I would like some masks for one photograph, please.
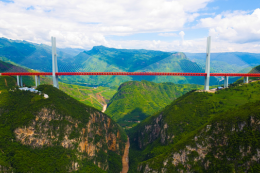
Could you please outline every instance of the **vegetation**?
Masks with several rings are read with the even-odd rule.
[[[118,91],[109,102],[106,112],[109,115],[123,127],[130,127],[137,124],[138,122],[143,120],[154,113],[163,108],[169,104],[174,100],[184,94],[191,90],[196,89],[202,89],[203,86],[193,84],[180,85],[182,84],[164,83],[157,83],[146,81],[130,81],[122,84],[118,89]]]
[[[95,46],[92,50],[83,52],[76,56],[74,63],[78,64],[76,68],[77,71],[99,71],[101,72],[105,71],[114,72],[128,71],[133,72],[154,72],[203,72],[203,70],[195,63],[191,61],[186,58],[185,54],[181,53],[174,53],[158,51],[141,50],[118,49],[103,47],[105,46]],[[176,77],[168,76],[85,76],[71,77],[70,76],[62,78],[65,83],[72,83],[93,85],[97,85],[110,86],[119,85],[124,82],[133,80],[136,81],[146,80],[151,81],[158,83],[162,82],[185,83],[203,84],[203,77],[194,77],[174,76]],[[217,80],[213,76],[211,82],[215,84]]]
[[[1,76],[0,79],[0,136],[0,151],[1,149],[0,161],[1,165],[15,172],[68,172],[73,162],[77,161],[81,167],[80,168],[79,172],[86,170],[96,170],[103,173],[97,166],[93,165],[93,159],[96,160],[107,158],[110,160],[116,160],[115,165],[109,171],[119,172],[118,169],[122,168],[121,157],[122,153],[118,154],[103,153],[97,152],[95,158],[89,158],[86,153],[82,153],[87,160],[78,160],[77,155],[79,154],[76,150],[62,147],[61,142],[64,137],[64,129],[69,122],[64,119],[65,115],[71,117],[73,121],[78,121],[78,127],[75,132],[71,134],[70,138],[76,137],[79,129],[86,125],[91,114],[99,111],[94,108],[90,107],[70,97],[63,92],[51,86],[46,85],[42,85],[37,88],[40,91],[49,95],[49,99],[44,99],[43,96],[27,91],[18,91],[15,85],[16,81],[15,78],[7,76]],[[60,127],[55,133],[59,133],[58,141],[52,146],[43,146],[41,149],[33,146],[23,145],[17,141],[14,130],[20,127],[28,127],[32,122],[37,114],[42,108],[46,108],[50,110],[55,110],[56,115],[62,115],[63,119],[59,121],[50,121],[55,128]],[[110,131],[113,132],[120,131],[121,140],[120,147],[123,147],[126,140],[126,135],[121,128],[112,121]],[[107,146],[104,145],[100,151],[104,151]],[[106,137],[102,136],[99,140],[102,140]]]
[[[170,146],[170,152],[159,155],[154,158],[142,163],[143,165],[148,164],[154,170],[160,170],[164,167],[172,172],[180,172],[180,170],[194,172],[260,172],[260,167],[258,161],[260,156],[258,150],[259,150],[260,134],[259,128],[260,116],[260,101],[247,103],[247,104],[215,115],[204,125],[198,129],[188,134],[181,140],[175,144]],[[199,157],[200,154],[196,151],[189,152],[186,162],[180,163],[178,165],[174,165],[171,163],[173,155],[172,153],[179,153],[183,151],[187,151],[187,146],[198,148],[198,144],[204,148],[205,158]],[[169,160],[167,165],[161,164],[167,159]],[[186,167],[189,163],[190,167]]]
[[[75,53],[79,52],[79,50],[73,51],[74,50],[57,49],[59,69],[60,72],[84,71],[95,72],[99,71],[102,72],[108,71],[109,72],[128,72],[126,71],[135,72],[180,72],[204,72],[204,70],[194,62],[190,61],[183,53],[175,53],[158,51],[144,50],[115,49],[102,46],[95,46],[91,51],[84,51],[75,56]],[[51,58],[51,46],[34,44],[24,41],[18,41],[0,38],[0,60],[11,62],[18,64],[21,66],[40,71],[51,72],[52,63]],[[197,84],[203,84],[203,77],[175,76],[176,77],[168,76],[72,76],[64,76],[60,78],[63,83],[74,84],[86,86],[104,86],[111,87],[116,85],[118,86],[124,82],[133,80],[137,81],[146,80],[158,83],[165,82],[170,82],[182,84],[186,83]],[[211,81],[212,84],[216,84],[217,80],[213,77]]]
[[[206,123],[215,115],[243,105],[247,103],[251,103],[260,100],[258,96],[260,93],[259,82],[255,83],[245,84],[241,86],[238,85],[227,89],[218,91],[214,94],[210,93],[196,92],[192,91],[180,97],[167,106],[161,111],[149,117],[129,131],[129,135],[131,143],[130,154],[130,172],[135,172],[138,163],[145,161],[163,153],[167,153],[171,147],[169,147],[182,139],[188,134],[204,125]],[[161,114],[162,119],[157,123],[161,130],[167,123],[167,128],[157,135],[151,130],[145,130],[145,127],[151,125],[152,127],[156,125],[156,120]],[[163,134],[166,134],[166,138]]]
[[[105,87],[99,86],[101,87],[87,87],[70,84],[66,84],[61,82],[59,82],[59,88],[66,93],[77,100],[87,105],[94,107],[99,110],[101,110],[103,109],[103,105],[107,104],[107,103],[113,96],[116,92],[116,90],[115,88]]]
[[[66,93],[72,97],[85,104],[96,108],[99,110],[102,110],[104,103],[105,105],[116,92],[116,87],[87,87],[69,84],[64,84],[66,83],[59,82],[59,88]],[[1,61],[0,62],[0,72],[36,72],[33,70],[15,65]],[[24,86],[26,86],[30,87],[35,86],[35,80],[34,76],[22,76],[22,78]],[[40,83],[43,84],[52,84],[52,80],[51,77],[47,76],[40,76]]]

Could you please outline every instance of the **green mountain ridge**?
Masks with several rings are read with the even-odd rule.
[[[149,167],[156,164],[154,159],[161,154],[166,155],[166,153],[173,153],[170,151],[174,150],[174,145],[186,138],[187,135],[200,128],[205,124],[214,116],[243,105],[247,103],[252,103],[259,100],[258,96],[260,93],[259,82],[254,82],[254,83],[232,86],[232,85],[227,89],[218,91],[214,94],[211,93],[197,92],[192,91],[180,97],[167,106],[163,109],[142,121],[140,124],[129,130],[128,134],[131,142],[130,153],[129,157],[130,163],[130,172],[137,172],[138,164],[142,162],[145,163],[152,158],[153,164],[149,163]],[[157,169],[160,173],[164,167],[160,167],[160,171]],[[144,170],[143,166],[141,170]]]
[[[58,59],[58,68],[60,72],[77,72],[81,71],[86,72],[125,72],[129,71],[134,72],[144,71],[159,72],[204,72],[204,70],[194,62],[190,61],[185,55],[186,54],[176,52],[174,53],[148,50],[122,49],[109,48],[102,46],[94,46],[91,50],[82,52],[74,57],[75,53],[80,51],[80,49],[57,49]],[[36,44],[24,41],[12,40],[4,38],[0,38],[0,54],[1,60],[7,61],[11,61],[15,63],[31,69],[47,72],[50,72],[52,67],[51,54],[51,47],[43,44]],[[63,76],[59,78],[63,82],[70,84],[78,84],[84,86],[105,86],[109,87],[122,84],[124,82],[132,80],[137,81],[146,80],[159,83],[162,82],[170,82],[184,84],[184,83],[199,84],[204,84],[204,77],[164,76]],[[216,84],[217,81],[215,77],[212,77],[211,84]]]
[[[76,67],[76,71],[88,71],[111,72],[177,72],[204,72],[196,63],[192,62],[182,53],[174,53],[158,51],[147,50],[121,49],[109,48],[102,46],[95,46],[89,51],[85,51],[81,53],[75,57],[75,64],[82,64]],[[67,77],[61,78],[68,83],[78,83],[90,85],[99,85],[108,86],[119,85],[124,82],[132,80],[135,81],[147,80],[159,83],[162,82],[171,82],[184,84],[185,83],[200,84],[204,83],[204,77],[178,76],[78,76],[76,77]],[[211,77],[211,84],[216,84],[217,81],[215,77]]]
[[[174,84],[169,82],[167,83],[157,83],[146,81],[130,81],[124,83],[120,85],[117,92],[109,102],[105,113],[107,114],[122,126],[127,127],[135,125],[140,121],[144,120],[144,119],[163,108],[182,95],[194,89],[202,89],[203,86],[192,84]]]
[[[14,78],[7,76],[0,76],[0,147],[1,151],[0,158],[1,169],[16,172],[87,172],[93,171],[98,172],[120,172],[122,168],[122,157],[127,138],[125,132],[112,120],[107,116],[94,108],[85,105],[68,96],[63,92],[51,86],[46,85],[42,85],[37,88],[43,93],[48,94],[49,98],[44,100],[43,95],[26,91],[20,91],[16,89],[15,84],[16,82]]]
[[[259,162],[260,156],[260,149],[259,145],[260,139],[260,111],[259,109],[260,101],[250,103],[217,115],[213,116],[210,121],[194,132],[188,134],[180,141],[171,147],[171,152],[165,153],[147,161],[139,164],[138,168],[139,172],[182,172],[180,171],[187,172],[259,172],[260,170]]]

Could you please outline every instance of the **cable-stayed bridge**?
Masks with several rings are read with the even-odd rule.
[[[206,64],[205,73],[186,73],[180,72],[182,73],[176,72],[58,72],[57,56],[56,49],[56,38],[52,37],[52,72],[10,72],[0,73],[0,76],[17,76],[17,82],[18,86],[22,86],[22,76],[35,76],[35,80],[36,86],[40,84],[40,80],[39,76],[47,76],[45,75],[53,76],[53,85],[58,88],[58,76],[69,76],[73,75],[76,76],[85,75],[94,76],[107,75],[120,76],[124,75],[131,76],[204,76],[205,78],[205,85],[204,89],[209,91],[209,80],[210,76],[223,77],[224,77],[224,88],[228,87],[228,77],[244,77],[244,82],[248,84],[248,77],[260,77],[260,73],[210,73],[210,55],[211,37],[207,37],[207,45]]]

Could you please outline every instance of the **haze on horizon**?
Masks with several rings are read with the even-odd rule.
[[[254,0],[249,1],[239,0],[130,0],[112,0],[108,1],[102,0],[87,0],[89,1],[77,0],[72,1],[64,0],[49,1],[43,0],[34,1],[32,0],[0,0],[0,37],[3,37],[15,40],[25,40],[31,42],[50,45],[50,37],[54,35],[57,39],[57,47],[67,47],[87,49],[91,49],[93,46],[102,45],[109,47],[132,49],[147,49],[167,51],[198,52],[206,53],[206,38],[208,35],[212,36],[212,45],[211,52],[243,52],[260,53],[260,0]]]

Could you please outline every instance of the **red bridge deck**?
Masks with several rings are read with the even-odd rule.
[[[59,72],[55,74],[59,76],[68,75],[131,75],[151,76],[206,76],[206,73],[185,73],[167,72]],[[0,73],[0,75],[5,76],[13,76],[17,75],[22,76],[43,75],[52,75],[52,72],[9,72],[5,73]],[[260,73],[217,73],[211,73],[210,76],[235,76],[239,77],[243,76],[254,77],[260,77]]]

